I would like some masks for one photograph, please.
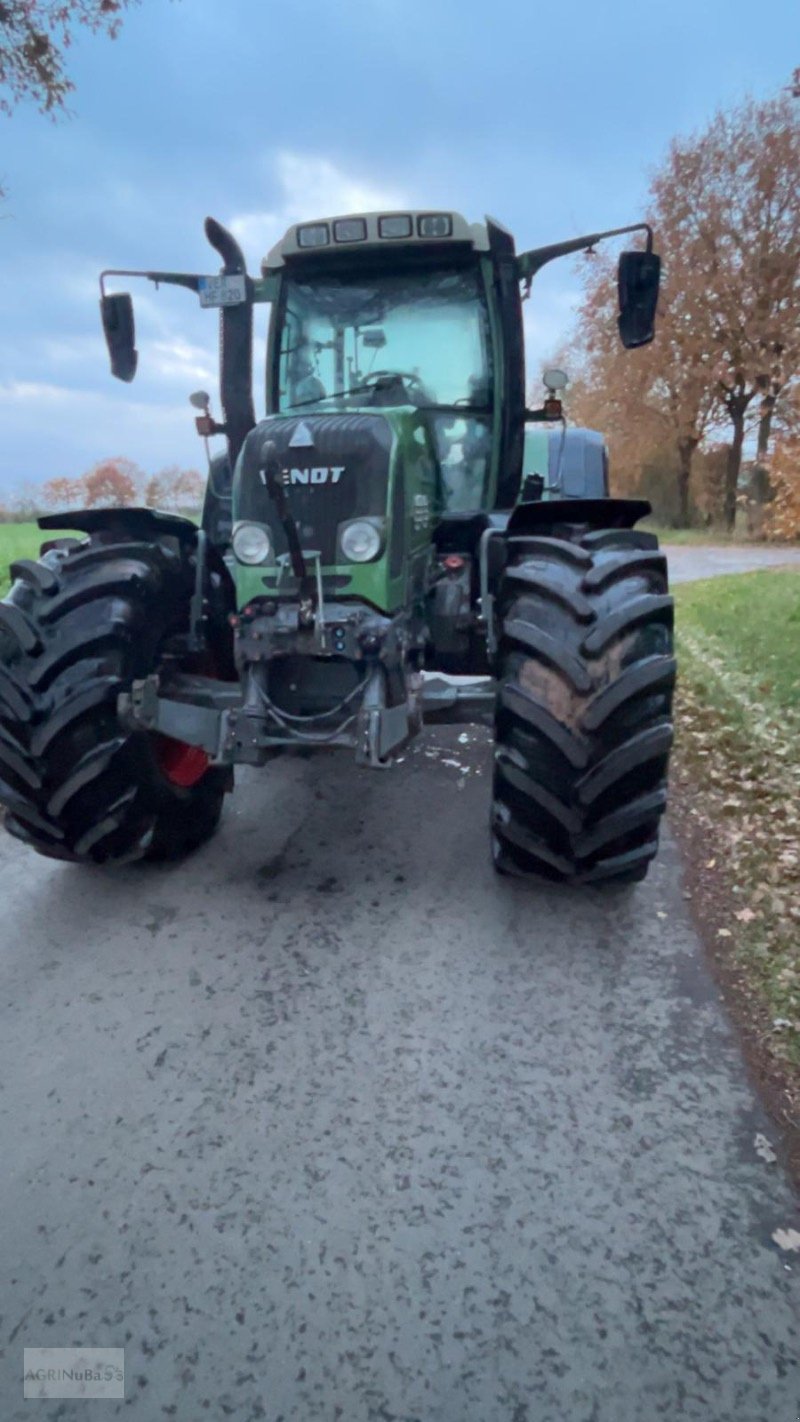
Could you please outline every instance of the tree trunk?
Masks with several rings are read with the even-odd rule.
[[[736,407],[729,412],[734,436],[729,447],[726,468],[724,508],[724,520],[726,529],[732,533],[735,526],[738,484],[741,467],[745,428],[744,423],[745,409]]]
[[[758,429],[757,454],[757,460],[760,465],[766,459],[768,452],[775,401],[775,395],[769,395],[764,398],[761,405]]]
[[[776,398],[775,394],[767,394],[761,401],[759,416],[757,446],[757,455],[748,484],[747,521],[748,534],[752,537],[759,538],[763,536],[764,520],[764,508],[773,496],[767,462],[772,423]]]
[[[688,440],[679,440],[678,445],[678,517],[676,526],[680,528],[688,528],[690,524],[690,487],[693,455],[696,447],[696,441]]]

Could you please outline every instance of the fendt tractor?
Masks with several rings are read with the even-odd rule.
[[[544,264],[624,233],[644,233],[642,246],[621,253],[618,270],[620,339],[630,349],[653,338],[661,266],[646,223],[517,253],[510,233],[494,220],[472,225],[453,212],[412,211],[349,215],[293,225],[252,277],[234,236],[210,218],[205,233],[223,263],[219,274],[107,271],[100,278],[102,320],[114,376],[130,382],[137,365],[132,297],[106,288],[121,276],[187,288],[221,313],[221,421],[214,419],[206,392],[191,395],[201,436],[225,436],[225,452],[211,456],[202,522],[147,508],[73,510],[39,519],[41,529],[78,532],[44,542],[39,559],[14,563],[12,590],[0,606],[0,794],[8,830],[43,855],[88,864],[179,856],[213,834],[237,764],[263,765],[285,750],[349,748],[360,767],[385,767],[429,721],[494,720],[491,844],[498,871],[568,882],[631,882],[643,878],[654,855],[665,800],[675,669],[666,565],[654,535],[634,529],[649,504],[610,496],[603,438],[565,426],[561,372],[549,372],[542,407],[526,409],[522,302]],[[266,415],[257,419],[252,394],[253,313],[262,302],[271,305],[266,364]]]

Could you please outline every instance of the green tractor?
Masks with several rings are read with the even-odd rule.
[[[203,391],[192,396],[201,436],[225,436],[226,451],[211,458],[202,523],[145,508],[92,509],[42,517],[40,527],[83,535],[51,538],[37,560],[13,564],[13,588],[0,606],[0,794],[9,831],[43,855],[87,864],[181,855],[213,834],[237,763],[260,766],[287,749],[349,748],[359,766],[385,767],[426,722],[493,718],[495,738],[491,844],[498,871],[574,883],[639,881],[656,852],[671,740],[673,608],[657,538],[634,527],[650,505],[609,496],[603,438],[565,427],[556,371],[541,409],[526,409],[522,303],[543,264],[621,233],[643,232],[644,247],[622,253],[619,264],[619,334],[626,348],[646,344],[653,335],[660,266],[647,225],[597,233],[517,255],[511,235],[498,223],[472,224],[449,212],[392,212],[342,216],[293,226],[252,278],[234,237],[210,218],[205,233],[223,263],[219,275],[105,271],[100,279],[102,318],[114,376],[129,382],[137,367],[132,297],[106,291],[110,277],[135,276],[187,288],[221,313],[221,422]],[[266,365],[266,416],[258,420],[252,394],[253,312],[261,302],[271,306]]]

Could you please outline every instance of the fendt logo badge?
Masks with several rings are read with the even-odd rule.
[[[337,484],[345,471],[345,466],[334,466],[330,467],[314,467],[305,469],[295,468],[287,469],[283,471],[284,482],[288,485],[306,485]]]

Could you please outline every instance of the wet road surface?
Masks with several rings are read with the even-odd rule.
[[[755,1097],[688,915],[675,848],[668,840],[647,884],[617,893],[536,888],[493,876],[487,848],[490,748],[485,730],[430,729],[391,773],[356,771],[347,755],[285,760],[241,778],[218,838],[183,866],[87,871],[39,860],[6,836],[0,837],[3,916],[0,1129],[2,1133],[2,1419],[86,1419],[86,1402],[22,1401],[22,1346],[125,1346],[127,1401],[88,1404],[104,1417],[373,1422],[642,1422],[646,1418],[794,1422],[798,1408],[798,1255],[778,1248],[772,1232],[799,1227],[797,1204],[780,1166],[761,1157],[755,1137],[776,1138]]]

